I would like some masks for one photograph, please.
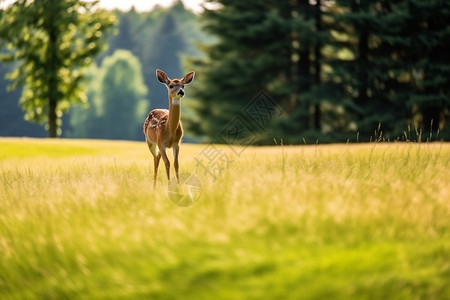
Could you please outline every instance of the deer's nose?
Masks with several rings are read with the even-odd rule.
[[[181,89],[180,89],[177,94],[179,96],[184,96],[184,91]]]

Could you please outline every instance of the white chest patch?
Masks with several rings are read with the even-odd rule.
[[[173,98],[172,100],[172,104],[175,105],[180,105],[181,99],[182,98]]]

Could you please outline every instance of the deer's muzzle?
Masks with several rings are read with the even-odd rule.
[[[184,95],[184,91],[181,89],[180,89],[177,94],[177,96],[179,96],[183,97]]]

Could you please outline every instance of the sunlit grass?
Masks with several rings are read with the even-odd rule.
[[[183,208],[173,205],[167,195],[167,185],[162,164],[157,188],[153,190],[151,156],[144,142],[126,142],[66,140],[0,139],[0,299],[101,299],[105,298],[166,299],[445,299],[450,293],[450,146],[442,143],[404,143],[319,146],[286,146],[238,148],[238,156],[227,146],[214,146],[229,159],[215,170],[216,180],[195,162],[207,145],[183,145],[181,149],[181,171],[195,174],[202,183],[202,196],[194,206]]]

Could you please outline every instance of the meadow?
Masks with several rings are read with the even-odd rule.
[[[450,143],[386,143],[253,147],[242,148],[223,145],[181,145],[180,171],[195,176],[201,184],[191,205],[175,205],[168,195],[168,186],[162,162],[156,189],[152,185],[153,170],[151,156],[144,142],[77,140],[19,139],[1,138],[0,143],[0,299],[450,299]]]

